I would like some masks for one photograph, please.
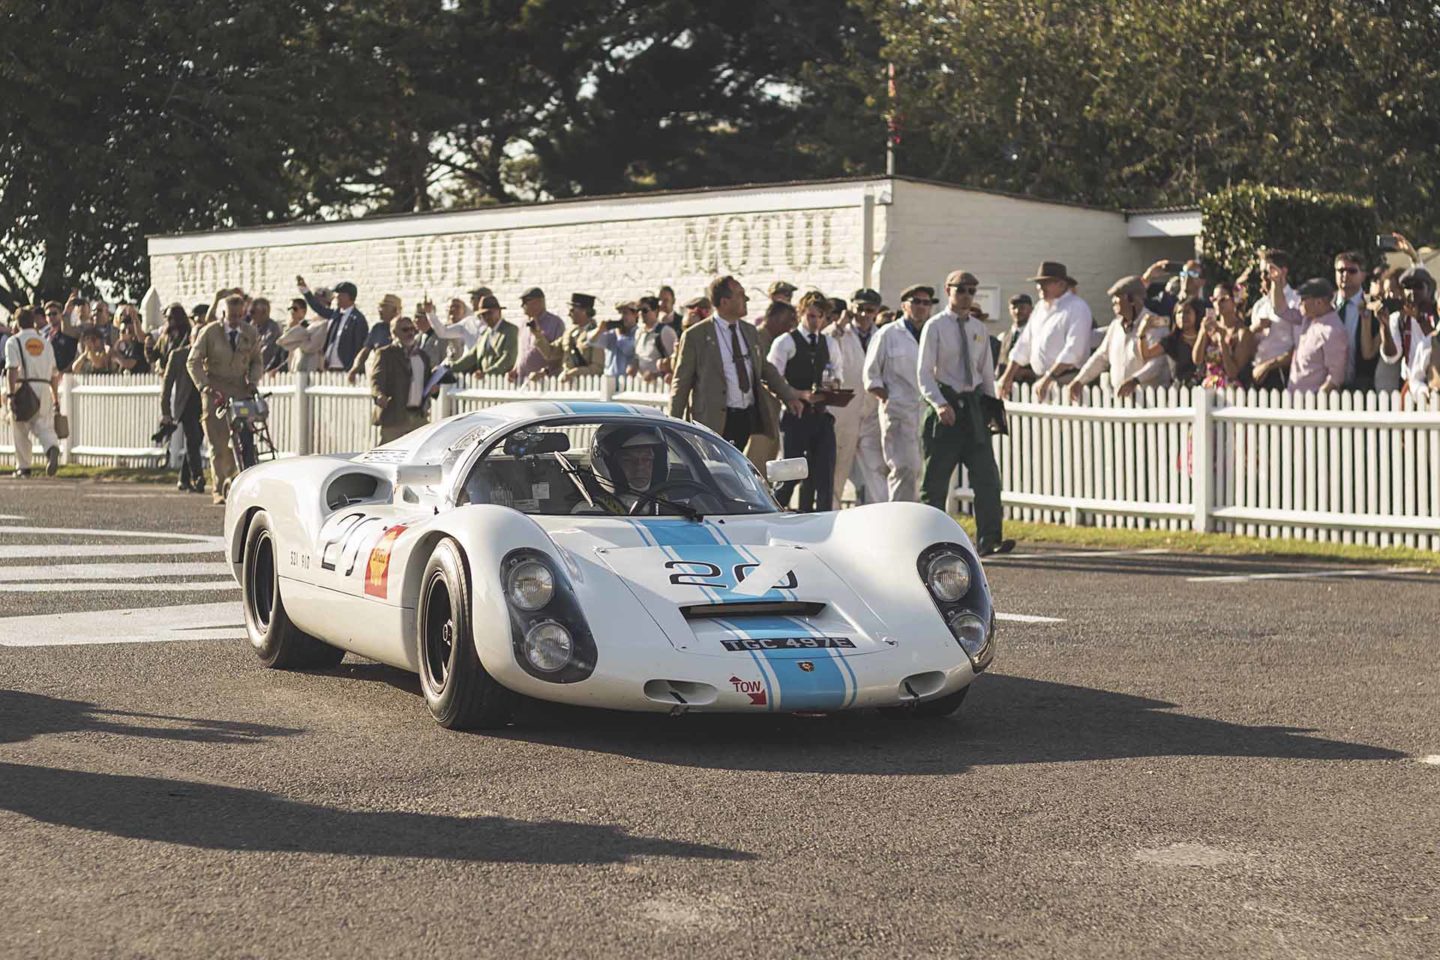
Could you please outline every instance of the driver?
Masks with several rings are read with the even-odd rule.
[[[637,493],[653,492],[664,484],[668,474],[668,447],[660,429],[646,425],[617,423],[604,425],[597,430],[591,443],[590,464],[599,491],[591,491],[596,504],[608,513],[627,514],[640,498]]]

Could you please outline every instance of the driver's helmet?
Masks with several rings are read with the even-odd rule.
[[[646,488],[652,490],[664,483],[668,473],[668,447],[661,431],[653,426],[640,424],[612,423],[600,427],[594,435],[591,446],[591,468],[604,486],[618,495],[632,490],[619,459],[621,450],[647,446],[654,448],[653,466],[650,481]]]

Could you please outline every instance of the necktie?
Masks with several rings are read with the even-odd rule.
[[[750,376],[742,354],[740,340],[738,333],[738,323],[730,323],[732,361],[736,368],[737,382],[741,395],[747,395],[750,390]]]
[[[810,346],[812,350],[816,348],[817,344],[817,335],[813,332],[809,334],[809,340]]]
[[[961,392],[972,390],[972,369],[969,346],[968,327],[965,317],[957,317],[959,333],[959,352],[963,383],[959,385]]]
[[[230,344],[232,351],[237,349],[238,330],[232,329],[228,332]]]
[[[343,312],[332,321],[327,332],[326,343],[327,350],[333,344],[337,337],[344,318]]]

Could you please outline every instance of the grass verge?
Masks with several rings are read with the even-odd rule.
[[[1440,569],[1440,553],[1407,547],[1384,547],[1287,539],[1265,539],[1224,534],[1177,531],[1078,527],[1006,520],[1005,536],[1015,538],[1017,542],[1112,549],[1162,549],[1176,552],[1234,556],[1258,556],[1366,563],[1378,563]],[[958,520],[974,538],[974,521],[970,516],[957,516]]]

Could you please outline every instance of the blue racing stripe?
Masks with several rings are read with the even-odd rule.
[[[619,403],[598,401],[571,401],[564,404],[570,413],[581,415],[602,415],[629,414],[633,412],[628,405]]]
[[[853,683],[847,682],[847,675],[830,650],[799,651],[788,649],[752,651],[752,655],[762,657],[774,678],[774,688],[771,698],[777,702],[777,707],[786,710],[831,710],[843,708],[853,699]],[[768,616],[730,618],[723,623],[743,637],[759,638],[815,634],[807,626],[791,618]],[[810,664],[811,670],[802,669],[801,663]]]

